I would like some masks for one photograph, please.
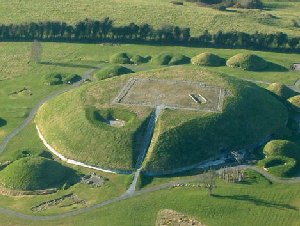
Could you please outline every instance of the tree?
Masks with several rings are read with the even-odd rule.
[[[212,40],[212,36],[209,32],[208,30],[205,30],[199,37],[198,39],[201,44],[207,44],[211,42]]]
[[[300,42],[299,38],[293,37],[295,38],[291,38],[288,42],[289,47],[290,45],[290,48],[294,49],[299,43]]]
[[[262,9],[264,7],[262,1],[260,0],[243,0],[239,1],[240,4],[238,5],[242,8],[253,9]]]
[[[287,34],[280,32],[279,32],[275,34],[275,38],[278,49],[280,46],[284,46],[288,41],[288,37]]]
[[[32,43],[31,47],[31,51],[30,60],[31,61],[39,63],[41,61],[42,55],[43,50],[42,45],[38,40],[34,40]]]
[[[206,189],[207,187],[208,191],[208,195],[211,196],[213,192],[214,191],[212,190],[216,188],[216,183],[218,175],[217,175],[216,171],[212,170],[208,170],[203,176],[203,182]]]

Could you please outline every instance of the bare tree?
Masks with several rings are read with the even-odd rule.
[[[37,41],[39,40],[34,40],[32,43],[31,48],[30,61],[33,62],[39,63],[41,61],[42,55],[43,50],[41,42]]]
[[[213,188],[214,189],[216,188],[216,184],[218,176],[216,172],[217,171],[212,170],[208,170],[203,176],[203,182],[206,189],[207,187],[208,191],[208,195],[211,196],[213,192]]]

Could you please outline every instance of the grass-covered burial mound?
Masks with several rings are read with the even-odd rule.
[[[100,70],[94,74],[94,77],[99,80],[100,80],[117,76],[125,74],[133,73],[134,71],[126,67],[119,65],[108,65]]]
[[[193,65],[206,66],[221,66],[225,65],[225,59],[222,58],[217,55],[211,53],[205,52],[206,53],[202,53],[192,58],[191,61]]]
[[[210,104],[218,106],[220,88],[210,90],[210,86],[217,86],[226,89],[222,110],[217,112],[179,109],[164,109],[159,116],[149,150],[144,163],[144,169],[153,172],[159,172],[192,165],[224,152],[238,149],[259,142],[267,136],[285,127],[288,116],[286,108],[281,102],[268,91],[252,83],[236,79],[229,76],[217,74],[193,67],[187,67],[181,66],[131,74],[91,83],[66,93],[50,101],[42,106],[37,115],[36,122],[40,130],[49,144],[68,158],[105,168],[122,169],[133,169],[143,144],[145,133],[153,107],[143,105],[150,100],[155,101],[158,95],[165,95],[166,101],[177,101],[169,95],[173,88],[178,89],[177,93],[184,103],[196,104],[193,99],[189,96],[190,92],[185,86],[190,84],[195,93],[202,94],[208,103],[202,103],[203,109]],[[122,94],[132,96],[123,98],[126,102],[118,104],[113,101],[125,85],[132,88]],[[153,82],[161,79],[174,82],[179,80],[190,81],[171,86],[165,82]],[[130,85],[126,82],[132,77],[140,79]],[[205,90],[197,86],[194,82],[206,83]],[[143,83],[143,88],[137,88]],[[135,104],[142,103],[141,107]],[[148,78],[152,79],[147,82]]]
[[[41,157],[26,157],[15,161],[9,165],[0,172],[0,184],[4,187],[11,189],[20,190],[42,190],[44,189],[60,187],[66,183],[74,183],[77,178],[75,171],[55,161]]]
[[[268,63],[267,61],[266,61],[262,58],[256,55],[252,54],[247,54],[241,53],[234,56],[227,60],[227,63],[226,61],[227,66],[235,68],[239,68],[248,71],[259,71],[263,70],[267,67]]]

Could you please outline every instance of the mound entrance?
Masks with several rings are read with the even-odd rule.
[[[114,103],[126,105],[145,106],[155,107],[160,106],[167,108],[190,110],[217,112],[222,111],[223,102],[225,94],[225,89],[221,87],[211,86],[204,83],[191,81],[181,80],[146,79],[142,78],[131,78],[128,82],[121,90],[116,98],[115,97]]]

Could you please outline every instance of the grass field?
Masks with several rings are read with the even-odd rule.
[[[281,31],[293,35],[299,34],[299,29],[294,21],[299,24],[298,11],[300,5],[300,1],[273,1],[265,0],[266,6],[269,10],[268,11],[252,10],[233,10],[225,12],[203,7],[198,7],[192,3],[184,3],[184,6],[178,6],[171,4],[169,0],[155,0],[151,1],[143,0],[126,1],[122,0],[94,0],[90,1],[82,0],[71,1],[71,0],[57,2],[54,4],[49,0],[31,0],[29,4],[26,2],[15,0],[7,2],[1,2],[1,7],[0,11],[1,15],[0,23],[15,23],[36,21],[51,20],[65,21],[73,23],[81,19],[89,18],[96,19],[101,19],[108,16],[115,20],[117,24],[127,24],[131,22],[142,23],[150,23],[156,27],[167,24],[186,26],[191,27],[192,33],[196,35],[207,29],[212,32],[220,30],[226,31],[233,30],[244,31],[252,33],[259,31],[268,33]]]
[[[69,87],[65,84],[49,85],[47,79],[51,74],[82,75],[96,66],[104,67],[94,72],[91,82],[86,82],[79,88],[59,96],[43,105],[38,114],[21,132],[10,141],[0,156],[0,226],[47,226],[53,225],[72,226],[93,225],[154,226],[159,210],[172,209],[194,218],[208,226],[272,226],[300,226],[300,183],[283,184],[273,183],[255,172],[247,171],[244,183],[227,183],[219,179],[213,196],[208,196],[206,189],[197,187],[176,187],[143,194],[95,209],[90,207],[124,194],[133,179],[132,175],[111,174],[71,165],[59,160],[48,151],[37,134],[36,123],[50,144],[67,157],[107,168],[133,169],[136,162],[152,108],[147,107],[110,104],[131,77],[188,80],[204,82],[211,85],[229,89],[224,101],[223,113],[164,109],[158,119],[152,145],[144,162],[142,170],[170,169],[195,163],[221,151],[243,147],[247,144],[256,142],[279,129],[276,139],[287,139],[283,143],[295,142],[291,145],[285,145],[279,150],[276,141],[272,147],[269,156],[261,166],[268,166],[273,175],[282,176],[299,175],[300,138],[285,128],[288,115],[285,107],[265,90],[268,85],[262,82],[294,85],[300,78],[299,72],[289,70],[291,64],[300,61],[300,54],[279,53],[238,49],[224,49],[150,45],[116,44],[42,43],[43,51],[41,63],[30,62],[31,43],[17,42],[0,42],[0,142],[26,119],[33,107],[48,95]],[[252,10],[232,9],[221,11],[184,1],[184,6],[173,5],[169,0],[74,0],[54,1],[46,0],[8,1],[0,0],[0,24],[25,23],[53,20],[75,24],[78,20],[112,18],[116,25],[148,23],[156,28],[166,25],[190,27],[192,36],[197,36],[207,29],[211,34],[220,31],[243,31],[249,33],[259,32],[268,33],[283,32],[291,36],[299,36],[300,30],[299,8],[300,0],[263,0],[266,10]],[[167,67],[205,52],[215,54],[226,60],[239,53],[256,54],[269,62],[264,71],[251,72],[225,66],[216,67],[194,66],[189,63],[171,68]],[[156,103],[157,99],[174,104],[191,100],[186,99],[191,87],[177,85],[175,90],[172,85],[157,83],[151,84],[145,83],[133,88],[125,99],[127,103],[133,98],[138,102]],[[52,168],[63,170],[57,174],[64,174],[70,167],[73,173],[80,176],[94,173],[106,179],[104,185],[97,187],[81,183],[69,186],[60,179],[46,186],[49,181],[38,176],[57,171]],[[138,192],[172,181],[193,177],[196,172],[168,177],[140,177],[137,186]],[[57,185],[60,189],[56,193],[45,195],[4,195],[5,192],[13,192],[8,187],[31,190]],[[83,213],[70,217],[41,221],[19,218],[23,214],[43,216],[56,215],[88,207]],[[79,202],[69,199],[40,212],[34,212],[31,208],[60,197],[74,195]],[[132,62],[121,65],[129,69],[120,68],[110,62],[111,56],[123,52],[132,57]],[[193,93],[200,93],[209,100],[216,98],[216,94],[194,88]],[[249,82],[236,80],[236,78],[251,79],[263,89]],[[46,161],[52,166],[47,170],[38,168]],[[284,174],[283,170],[291,165],[294,174]],[[109,78],[131,70],[137,73]],[[168,66],[160,63],[173,56]],[[7,161],[14,161],[3,169],[1,164]],[[28,158],[37,159],[36,164],[26,162]],[[12,216],[10,210],[18,211]],[[148,56],[147,60],[140,56]]]
[[[111,46],[90,44],[85,44],[43,43],[43,56],[42,60],[43,64],[28,64],[30,52],[30,43],[1,43],[0,48],[0,59],[2,60],[0,76],[0,83],[1,87],[0,94],[0,117],[6,121],[5,125],[0,127],[0,141],[26,118],[31,108],[44,97],[64,86],[51,86],[45,85],[43,79],[48,73],[59,72],[75,73],[80,74],[90,69],[89,67],[97,65],[109,59],[112,54],[120,52],[128,52],[133,54],[148,55],[154,56],[163,52],[180,53],[192,57],[202,52],[211,52],[219,55],[227,59],[232,56],[240,52],[257,54],[267,60],[279,65],[289,68],[292,63],[300,60],[298,54],[287,54],[256,51],[196,48],[164,46],[126,45]],[[209,67],[208,70],[227,73],[235,77],[273,82],[281,82],[287,84],[292,84],[300,77],[299,73],[291,71],[271,69],[261,72],[249,72],[231,68],[225,66],[223,67]],[[136,71],[147,70],[162,67],[149,63],[136,66],[134,65],[128,65],[128,67]],[[23,89],[24,87],[28,89],[28,92],[23,92],[17,95],[9,95],[12,93]],[[32,95],[28,95],[29,90]]]
[[[299,55],[243,50],[213,49],[161,46],[129,45],[112,46],[88,44],[43,43],[43,64],[28,64],[30,43],[1,43],[0,48],[0,57],[2,61],[0,76],[0,117],[6,120],[7,124],[0,128],[0,141],[23,121],[32,107],[45,96],[66,86],[48,86],[44,84],[44,76],[51,72],[61,72],[82,74],[91,67],[107,61],[112,54],[125,51],[135,54],[154,56],[163,52],[180,53],[192,57],[202,52],[211,52],[227,59],[240,52],[254,53],[272,62],[288,68],[291,63],[299,61]],[[44,222],[45,225],[59,224],[64,225],[93,225],[97,224],[108,225],[146,225],[155,221],[157,212],[162,208],[172,208],[195,217],[208,225],[220,225],[221,219],[225,217],[224,225],[250,225],[251,220],[260,225],[266,225],[270,222],[275,225],[281,225],[283,221],[296,226],[299,221],[298,212],[282,207],[275,207],[272,202],[299,207],[298,187],[293,185],[286,186],[282,185],[262,186],[258,184],[250,185],[225,186],[217,190],[220,194],[244,195],[236,199],[221,199],[212,200],[206,196],[206,191],[193,190],[187,192],[181,189],[175,189],[171,192],[167,190],[139,197],[73,218],[59,221]],[[128,177],[124,176],[109,177],[111,183],[99,190],[87,188],[80,184],[51,196],[23,197],[18,198],[1,196],[0,205],[27,213],[31,213],[31,207],[45,201],[73,191],[80,197],[90,200],[89,205],[99,202],[122,193],[128,183]],[[0,162],[16,159],[22,157],[22,149],[30,150],[31,155],[40,155],[45,149],[37,135],[34,123],[32,123],[10,142],[5,151],[0,157]],[[225,67],[209,67],[204,69],[214,72],[222,72],[227,73],[235,77],[273,82],[281,82],[287,84],[293,84],[300,77],[299,73],[295,72],[270,68],[266,71],[260,72],[248,72],[223,66]],[[196,117],[194,112],[185,113],[183,118],[180,112],[176,114],[167,114],[171,121],[164,120],[165,128],[171,128],[175,125],[170,121],[184,123]],[[33,222],[15,219],[1,214],[0,224],[5,225],[40,225],[40,222]],[[139,71],[160,68],[159,66],[149,63],[138,65],[125,65],[135,71]],[[63,211],[70,210],[74,207],[50,209],[42,214],[52,214]],[[256,204],[244,194],[272,204]],[[128,211],[127,204],[135,209],[142,204],[141,209],[134,214]],[[230,214],[224,210],[230,201],[235,211]],[[16,95],[8,95],[25,87],[30,91],[22,92]],[[203,209],[200,213],[192,209],[196,206]],[[249,209],[253,209],[252,216],[247,215]],[[81,172],[88,172],[81,169],[75,168]],[[172,78],[171,73],[165,79]],[[278,217],[274,217],[273,213],[277,213]],[[154,180],[153,184],[161,183]],[[167,201],[161,202],[163,197]],[[99,218],[93,216],[101,214]],[[192,67],[186,64],[186,68]],[[242,221],[245,217],[247,222]],[[192,196],[195,202],[191,201]],[[116,93],[110,97],[115,97]],[[174,196],[179,198],[174,200]]]
[[[159,210],[168,208],[181,212],[195,218],[206,225],[215,226],[220,225],[228,226],[237,225],[244,226],[257,225],[266,226],[299,225],[300,219],[299,209],[300,207],[299,185],[297,184],[287,186],[282,184],[271,184],[266,180],[256,174],[252,174],[253,177],[244,184],[228,184],[223,182],[219,182],[218,187],[215,191],[213,196],[209,197],[206,190],[195,188],[179,188],[167,189],[143,195],[98,209],[73,217],[59,220],[43,221],[43,225],[86,225],[106,225],[143,226],[154,225]],[[5,225],[41,225],[39,221],[22,220],[1,214],[1,223]]]
[[[31,207],[35,206],[43,202],[58,198],[64,195],[72,193],[76,195],[80,198],[86,200],[86,205],[89,206],[107,199],[118,196],[123,193],[124,193],[128,185],[128,181],[130,181],[130,176],[124,175],[117,175],[102,173],[96,171],[97,174],[109,179],[104,186],[97,188],[84,184],[78,183],[66,190],[60,190],[56,193],[48,195],[32,196],[8,196],[0,195],[0,206],[5,206],[25,213],[32,214]],[[21,151],[26,150],[30,156],[36,156],[40,155],[50,157],[51,155],[45,148],[39,138],[35,129],[35,125],[31,123],[17,136],[9,143],[4,153],[1,154],[0,162],[11,161],[24,157]],[[84,205],[74,205],[63,207],[54,207],[36,214],[47,215],[59,213],[84,207]],[[87,169],[79,167],[72,167],[80,174],[88,174],[95,171]],[[69,167],[73,165],[65,165]]]
[[[188,100],[192,103],[188,108],[194,108],[193,101],[189,96],[189,92],[204,95],[209,101],[202,107],[197,107],[197,110],[218,110],[219,113],[199,114],[185,123],[181,120],[169,122],[168,114],[175,114],[179,111],[187,111],[187,109],[167,110],[161,114],[162,120],[156,130],[157,141],[152,143],[153,147],[147,157],[146,170],[152,171],[169,170],[198,163],[222,152],[241,148],[259,142],[267,136],[283,128],[287,117],[287,112],[283,105],[261,88],[232,78],[209,72],[197,67],[176,66],[175,67],[128,75],[100,81],[82,87],[64,94],[48,102],[39,110],[36,120],[37,125],[50,145],[69,158],[106,168],[131,169],[134,165],[142,144],[148,117],[150,113],[149,105],[153,102],[157,102],[155,98],[160,97],[160,104],[186,106]],[[129,79],[134,77],[138,78],[129,91],[123,91],[128,94],[122,99],[121,105],[112,103],[112,101]],[[124,126],[118,129],[107,124],[107,110],[114,118],[126,121]],[[220,102],[220,89],[228,89],[232,94],[225,97],[224,108]],[[196,85],[200,82],[207,84],[207,88],[216,86],[220,88],[207,91]],[[96,110],[91,113],[97,117],[93,120],[90,112],[87,117],[86,109],[91,107]],[[171,128],[165,126],[168,124],[174,124]],[[133,115],[128,118],[124,113]],[[117,116],[116,111],[123,112]],[[187,117],[182,113],[182,118]],[[192,82],[183,82],[187,80]],[[95,123],[98,119],[99,123]]]

